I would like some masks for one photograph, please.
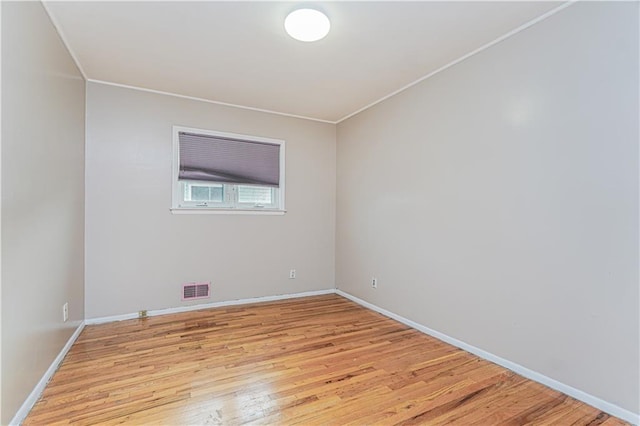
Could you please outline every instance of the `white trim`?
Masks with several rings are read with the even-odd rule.
[[[329,289],[297,293],[283,294],[279,295],[240,299],[185,306],[154,310],[147,311],[147,317],[193,311],[214,308],[229,306],[258,303],[321,295],[332,294],[336,293],[334,288]],[[85,320],[86,325],[92,325],[124,320],[134,319],[138,318],[138,313],[131,313],[120,315],[94,318]]]
[[[236,209],[214,208],[188,208],[174,207],[170,208],[171,214],[225,214],[248,215],[283,215],[287,212],[286,210],[272,209]]]
[[[330,294],[337,294],[350,300],[366,308],[377,312],[424,333],[517,373],[528,379],[538,382],[619,418],[636,425],[640,425],[640,415],[608,402],[508,360],[415,322],[354,296],[339,289],[327,289],[297,293],[276,295],[216,302],[148,311],[147,316],[155,316],[221,307],[282,300]],[[9,424],[18,426],[23,421],[44,390],[47,384],[78,337],[85,326],[138,318],[138,313],[88,319],[82,322],[78,327]]]
[[[603,411],[636,425],[640,424],[640,415],[565,384],[535,371],[464,342],[432,329],[365,301],[337,288],[335,293],[348,299],[362,306],[377,312],[433,337],[471,353],[479,357],[504,367],[526,378],[542,384],[548,387],[563,393]]]
[[[356,297],[339,289],[332,289],[310,291],[299,293],[294,293],[223,301],[148,311],[147,316],[154,316],[172,314],[221,307],[274,301],[329,294],[337,294],[365,307],[442,341],[506,368],[527,378],[561,392],[598,409],[636,425],[640,424],[640,415],[565,384],[515,363],[423,325]],[[18,411],[9,424],[18,426],[23,421],[44,390],[47,384],[62,362],[67,353],[86,325],[91,325],[139,318],[137,313],[128,314],[88,319],[81,323],[62,349]]]
[[[196,101],[218,105],[236,108],[253,111],[277,115],[306,120],[331,124],[335,124],[338,122],[299,115],[282,112],[259,108],[240,105],[196,97],[151,89],[128,85],[92,79],[87,79],[88,82],[124,88],[151,93],[169,96]]]
[[[59,367],[66,355],[81,333],[85,326],[85,322],[83,320],[61,350],[27,398],[23,403],[9,423],[9,425],[20,425],[24,420],[40,397],[52,377]]]
[[[561,5],[516,28],[449,63],[406,85],[355,111],[337,120],[328,120],[294,114],[247,106],[180,94],[135,86],[88,78],[80,64],[75,53],[70,47],[59,25],[56,20],[50,12],[45,2],[42,3],[50,19],[67,49],[85,80],[89,82],[157,94],[230,107],[277,115],[306,120],[336,125],[386,100],[433,76],[458,63],[516,34],[538,23],[575,3],[580,0],[570,0]]]
[[[75,64],[85,81],[87,81],[87,76],[78,59],[76,54],[71,48],[63,31],[57,20],[51,12],[47,5],[46,1],[41,1],[41,3],[44,8],[61,40]]]
[[[337,120],[335,123],[338,124],[376,105],[406,90],[431,77],[455,65],[476,54],[481,52],[502,41],[538,23],[564,9],[580,0],[571,0],[555,8],[520,26],[493,40],[447,64],[414,81],[367,105]]]
[[[130,314],[125,314],[103,317],[91,318],[85,320],[86,325],[94,325],[107,323],[126,320],[134,319],[138,318],[138,313],[128,313]],[[146,316],[152,316],[149,311]]]

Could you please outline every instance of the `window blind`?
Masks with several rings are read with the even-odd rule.
[[[223,183],[265,185],[279,188],[280,166],[279,162],[280,154],[280,145],[267,143],[183,132],[179,132],[179,180],[196,180]]]

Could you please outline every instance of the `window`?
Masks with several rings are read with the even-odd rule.
[[[185,192],[184,195],[184,201],[189,202],[222,202],[224,198],[224,186],[221,184],[209,184],[193,182],[185,182],[183,184]]]
[[[174,152],[172,212],[212,213],[219,212],[259,212],[284,213],[284,141],[280,140],[195,129],[174,126],[173,130]]]

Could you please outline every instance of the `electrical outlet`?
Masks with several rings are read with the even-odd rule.
[[[140,310],[138,314],[138,318],[142,319],[147,318],[147,310]]]
[[[62,308],[63,314],[63,322],[64,322],[68,321],[69,315],[68,306],[68,302],[65,302]]]
[[[295,279],[296,277],[296,271],[295,269],[291,269],[290,271],[289,278],[291,279]]]
[[[377,280],[377,278],[373,277],[375,278],[372,278],[371,282],[372,288],[377,289],[378,285]]]

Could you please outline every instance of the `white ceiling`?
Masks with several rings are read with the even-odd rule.
[[[558,2],[523,1],[507,2],[313,2],[331,18],[332,30],[325,39],[314,43],[296,41],[285,34],[283,23],[285,16],[301,4],[292,2],[46,2],[47,9],[84,73],[87,79],[121,84],[334,122],[338,121],[558,6]]]

